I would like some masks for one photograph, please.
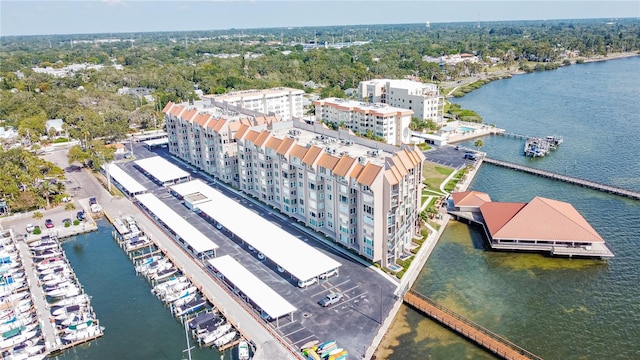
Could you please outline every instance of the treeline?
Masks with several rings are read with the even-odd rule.
[[[53,36],[3,37],[0,49],[0,119],[5,121],[0,126],[15,126],[23,135],[27,132],[44,134],[44,120],[56,118],[64,119],[69,135],[75,138],[102,138],[108,141],[115,141],[126,137],[131,128],[149,128],[162,119],[160,111],[168,101],[183,101],[196,99],[196,87],[205,93],[222,93],[234,90],[288,86],[319,93],[323,97],[333,96],[344,97],[346,89],[356,87],[361,80],[381,77],[400,78],[412,76],[426,82],[452,81],[484,72],[491,58],[499,60],[497,66],[534,71],[553,69],[561,64],[564,50],[571,50],[585,57],[640,50],[640,28],[638,18],[610,21],[606,19],[432,24],[382,25],[206,31],[177,33],[96,34]],[[105,64],[102,70],[85,70],[66,77],[55,77],[34,72],[31,67],[61,67],[75,63]],[[483,59],[484,63],[462,63],[449,67],[423,60],[423,56],[472,53]],[[150,88],[155,102],[149,103],[143,98],[117,95],[117,89],[125,86]],[[359,46],[331,48],[331,44],[361,42]],[[318,89],[303,86],[308,81],[321,85]],[[305,50],[303,44],[317,44],[316,48]],[[97,39],[117,39],[121,41],[101,42]],[[81,43],[80,40],[95,40],[95,43]],[[113,64],[122,65],[122,69],[116,69]]]

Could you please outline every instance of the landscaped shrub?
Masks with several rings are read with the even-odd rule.
[[[80,223],[80,221],[76,219],[73,221],[73,225],[76,226],[78,226]]]
[[[65,222],[64,225],[65,228],[67,228],[71,226],[71,223],[69,222]]]
[[[405,272],[406,271],[403,270],[399,271],[397,274],[396,272],[396,276],[398,279],[402,279],[403,275],[404,277]]]
[[[33,232],[34,235],[38,235],[41,234],[41,229],[38,227],[34,229]]]

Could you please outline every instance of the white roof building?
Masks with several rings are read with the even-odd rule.
[[[437,122],[443,122],[444,102],[444,96],[440,94],[438,86],[434,84],[423,83],[406,79],[376,79],[367,81],[361,81],[358,87],[358,99],[361,101],[367,101],[371,103],[381,102],[396,107],[412,110],[417,118],[427,120],[431,120]]]
[[[231,199],[199,180],[194,180],[187,183],[172,186],[171,190],[180,196],[184,197],[198,192],[212,201],[198,203],[197,207],[203,214],[219,223],[228,230],[263,254],[269,259],[280,266],[298,280],[308,280],[339,268],[341,264],[292,235],[276,225],[264,219],[259,215]]]
[[[229,255],[207,260],[210,267],[224,276],[229,283],[244,294],[248,299],[255,304],[259,311],[271,319],[277,319],[283,316],[291,314],[298,309],[290,303],[279,294],[244,267]]]
[[[211,240],[154,195],[150,193],[140,194],[135,197],[137,203],[141,206],[153,217],[164,225],[174,235],[174,239],[198,258],[203,258],[215,256],[215,251],[219,246]]]
[[[135,165],[139,167],[143,172],[151,177],[164,186],[189,180],[191,175],[158,155],[153,157],[147,158],[135,161]]]
[[[127,195],[131,196],[143,193],[147,191],[146,187],[145,187],[127,173],[116,164],[111,163],[109,164],[102,165],[102,169],[106,176],[108,176],[116,182],[119,186]]]

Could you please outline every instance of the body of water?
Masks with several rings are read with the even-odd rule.
[[[67,241],[62,245],[66,255],[86,293],[93,297],[91,302],[101,326],[105,327],[104,336],[98,339],[68,350],[55,358],[60,360],[77,359],[107,360],[120,359],[168,359],[172,360],[187,359],[189,354],[182,351],[187,348],[184,326],[171,314],[170,309],[151,293],[150,284],[142,277],[136,275],[132,262],[114,240],[111,234],[113,227],[105,220],[100,220],[98,232],[82,235]],[[192,351],[192,359],[221,359],[220,355],[216,350],[209,348],[201,349],[196,346]],[[190,344],[194,346],[195,340],[190,337]]]
[[[616,257],[607,261],[548,257],[544,255],[487,251],[483,234],[477,227],[455,222],[449,224],[414,286],[416,290],[486,327],[504,336],[545,359],[640,359],[640,221],[640,202],[485,164],[472,184],[471,189],[486,192],[496,201],[527,202],[537,195],[571,203],[609,244]],[[498,136],[483,138],[488,156],[630,189],[640,192],[640,57],[565,67],[552,71],[521,75],[491,83],[455,101],[464,107],[475,110],[488,122],[512,132],[536,136],[559,135],[566,139],[559,149],[542,158],[528,159],[522,155],[524,141]],[[394,326],[396,335],[386,356],[392,359],[459,359],[494,358],[489,354],[410,309],[403,307]],[[472,147],[474,140],[464,145]]]

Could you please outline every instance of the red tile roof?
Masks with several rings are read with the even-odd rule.
[[[475,191],[468,191],[464,192],[459,192],[451,194],[454,201],[454,206],[458,207],[465,206],[472,206],[479,207],[485,203],[491,202],[490,196],[486,193]]]
[[[494,238],[499,239],[544,240],[548,241],[581,242],[603,243],[605,241],[578,212],[571,204],[541,197],[537,197],[527,204],[493,235]]]
[[[486,202],[479,207],[489,232],[494,239],[496,233],[520,211],[527,203],[494,202]]]

